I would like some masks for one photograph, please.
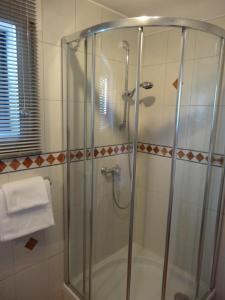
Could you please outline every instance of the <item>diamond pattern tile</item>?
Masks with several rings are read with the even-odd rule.
[[[192,160],[194,156],[192,152],[190,150],[187,154],[188,159],[191,160]]]
[[[114,152],[117,154],[119,152],[119,148],[117,147],[118,146],[114,147]]]
[[[103,156],[104,156],[106,152],[105,148],[102,148],[100,151],[100,152],[102,155]]]
[[[38,242],[39,241],[33,238],[30,238],[25,245],[25,249],[26,248],[32,251],[34,249]]]
[[[196,158],[199,162],[203,160],[204,158],[204,156],[200,153],[199,152],[196,156]]]
[[[48,154],[47,161],[50,165],[52,165],[55,160],[55,158],[51,153],[49,156]]]
[[[39,155],[35,160],[35,163],[39,166],[41,166],[42,165],[44,161],[43,157]]]
[[[63,163],[65,160],[65,154],[64,153],[60,153],[57,157],[57,160],[61,163]]]
[[[156,155],[159,151],[158,145],[157,147],[156,145],[153,149],[154,153],[156,153]]]
[[[97,157],[99,153],[100,152],[96,149],[94,149],[94,157]]]
[[[78,151],[75,156],[77,156],[75,157],[79,160],[83,157],[83,153],[84,152]]]
[[[33,162],[30,157],[26,157],[24,161],[23,160],[23,164],[26,168],[30,168],[30,166],[31,166]]]
[[[149,144],[146,149],[147,149],[148,152],[151,152],[152,150],[152,148]]]
[[[111,155],[113,151],[113,150],[110,146],[107,150],[108,154]]]
[[[120,149],[123,153],[125,150],[126,149],[124,145],[122,145]]]
[[[145,148],[144,144],[142,144],[141,143],[140,148],[143,152],[145,149]]]
[[[0,161],[0,172],[3,172],[7,166],[5,162],[4,164],[4,161]]]
[[[181,149],[177,154],[180,159],[184,157],[185,155],[183,151]]]
[[[178,89],[178,78],[172,83],[176,90],[177,89]]]
[[[17,170],[19,167],[21,163],[16,159],[13,159],[10,164],[10,166],[13,170]]]
[[[161,153],[165,156],[168,152],[168,151],[164,146],[161,150]]]

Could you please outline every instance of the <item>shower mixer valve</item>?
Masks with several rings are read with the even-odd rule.
[[[111,174],[116,175],[114,174],[119,175],[120,175],[121,170],[120,166],[116,164],[115,166],[111,168],[103,167],[102,166],[101,171],[102,175],[107,176],[105,175]]]

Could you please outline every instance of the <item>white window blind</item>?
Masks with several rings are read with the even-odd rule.
[[[36,13],[35,0],[0,0],[0,156],[6,156],[20,155],[30,153],[35,153],[40,151],[40,115],[38,93],[38,71],[37,48],[36,23]]]

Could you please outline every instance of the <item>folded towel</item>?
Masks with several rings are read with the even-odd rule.
[[[5,196],[7,209],[7,213],[14,213],[18,212],[38,206],[42,205],[46,205],[48,202],[48,196],[44,180],[41,176],[39,176],[7,183],[2,185],[2,189]]]
[[[6,241],[18,238],[26,235],[46,228],[54,225],[54,221],[52,209],[51,196],[50,184],[48,180],[44,181],[47,192],[48,198],[48,203],[44,205],[38,206],[11,214],[7,213],[6,199],[5,198],[2,190],[0,188],[0,241]]]

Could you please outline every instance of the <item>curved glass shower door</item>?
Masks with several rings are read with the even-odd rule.
[[[134,148],[134,104],[136,96],[137,60],[137,51],[138,29],[125,29],[105,33],[88,38],[74,52],[74,44],[70,44],[69,73],[68,77],[69,86],[68,91],[70,100],[69,105],[70,148],[74,157],[69,165],[70,187],[70,229],[69,256],[70,282],[77,291],[88,299],[100,300],[105,299],[126,299],[127,285],[128,251],[129,237],[133,163],[136,146]],[[79,116],[76,120],[75,115]]]
[[[104,33],[90,38],[92,45],[92,59],[92,105],[92,132],[93,136],[91,150],[93,154],[92,159],[92,214],[90,230],[92,235],[90,251],[89,272],[90,279],[89,283],[89,295],[92,300],[111,299],[126,299],[128,249],[130,217],[132,170],[135,147],[133,143],[134,137],[134,97],[128,96],[128,91],[132,91],[135,87],[136,82],[137,40],[137,30],[116,30]]]
[[[169,247],[166,293],[166,299],[171,299],[176,295],[185,295],[192,299],[205,299],[209,293],[211,281],[213,253],[215,244],[216,211],[218,204],[220,189],[216,182],[221,182],[222,167],[214,162],[214,156],[218,151],[218,140],[216,136],[217,129],[222,125],[219,117],[221,106],[217,93],[221,64],[221,39],[210,34],[191,30],[186,30],[185,36],[182,68],[177,70],[182,78],[182,85],[179,110],[177,135],[174,179],[171,186],[173,202],[172,206],[171,225]],[[220,150],[221,154],[225,142]]]
[[[223,69],[224,39],[213,34],[191,29],[194,24],[202,30],[205,26],[184,21],[176,28],[163,25],[172,21],[163,18],[160,28],[148,26],[137,27],[128,26],[129,21],[125,22],[124,28],[102,31],[102,26],[97,33],[87,31],[87,35],[81,40],[74,39],[67,43],[67,61],[65,82],[67,83],[67,133],[68,151],[67,172],[68,226],[67,257],[68,283],[81,299],[90,300],[204,300],[214,290],[214,282],[216,247],[223,186],[224,172],[223,165],[225,142],[223,134],[224,122],[224,105],[220,96],[221,81]],[[158,22],[159,17],[149,21]],[[173,20],[172,25],[179,21]]]

